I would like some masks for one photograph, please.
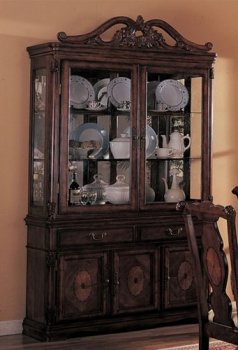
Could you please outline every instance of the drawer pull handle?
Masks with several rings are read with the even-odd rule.
[[[166,231],[166,233],[170,236],[176,237],[180,235],[182,233],[183,229],[184,228],[180,227],[176,229],[168,228]]]
[[[107,232],[103,232],[99,233],[98,233],[93,232],[89,233],[89,236],[92,240],[97,241],[101,241],[107,236]]]

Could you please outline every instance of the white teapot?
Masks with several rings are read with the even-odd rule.
[[[161,136],[163,140],[163,147],[172,149],[173,150],[172,157],[176,158],[179,157],[183,157],[184,152],[190,147],[191,143],[191,139],[189,135],[183,136],[179,133],[180,132],[176,130],[170,134],[170,140],[167,144],[166,136],[165,135],[161,135]],[[184,144],[184,140],[186,139],[188,140],[188,144],[186,147]]]

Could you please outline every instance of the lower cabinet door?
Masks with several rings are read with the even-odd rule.
[[[159,283],[158,266],[158,252],[155,250],[145,250],[137,251],[130,250],[132,251],[118,251],[114,253],[113,300],[113,313],[120,313],[150,310],[158,308],[159,292],[158,287]]]
[[[191,305],[196,303],[196,294],[194,278],[192,264],[191,256],[188,248],[184,247],[170,247],[165,249],[165,259],[164,280],[165,284],[164,288],[165,292],[164,297],[164,307],[166,308],[181,307]]]
[[[106,314],[107,310],[108,290],[108,283],[109,283],[107,270],[107,262],[108,258],[106,253],[100,251],[99,253],[95,253],[79,255],[62,255],[59,260],[59,320],[68,319],[73,319],[91,316],[100,316]]]

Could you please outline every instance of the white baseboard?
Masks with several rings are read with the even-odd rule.
[[[10,335],[17,334],[21,334],[22,332],[22,320],[12,320],[8,321],[0,321],[0,336]]]

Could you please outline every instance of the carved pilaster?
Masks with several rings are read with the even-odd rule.
[[[58,72],[59,70],[59,63],[57,59],[55,58],[53,58],[51,64],[51,69],[50,69],[52,73],[54,72]]]
[[[48,214],[48,218],[49,220],[53,220],[55,217],[56,213],[55,211],[56,207],[56,203],[54,202],[48,202],[47,206]]]
[[[46,260],[47,267],[52,268],[54,268],[56,266],[57,256],[56,252],[51,252],[53,251],[49,252],[48,253]]]
[[[56,314],[55,309],[51,308],[47,308],[46,311],[46,316],[45,314],[46,321],[48,325],[55,323],[56,318]]]

